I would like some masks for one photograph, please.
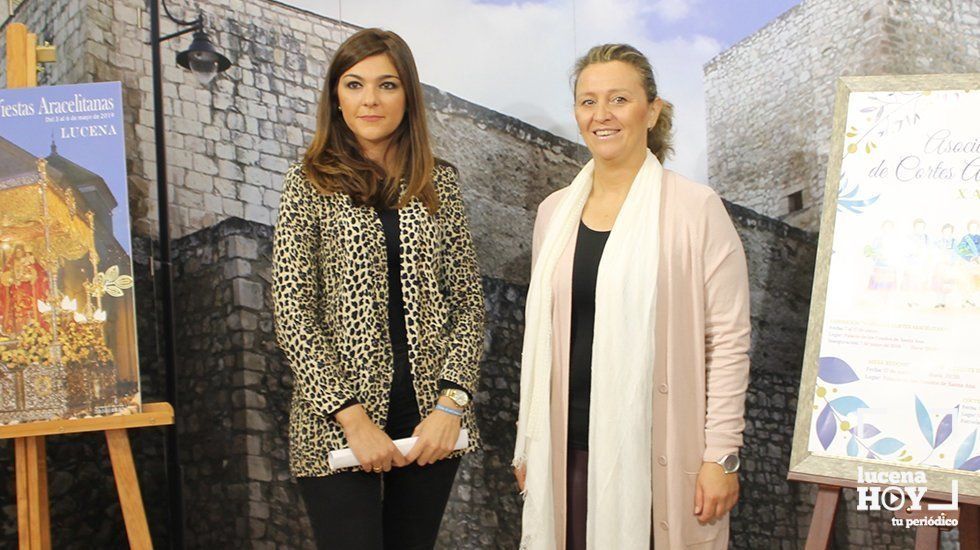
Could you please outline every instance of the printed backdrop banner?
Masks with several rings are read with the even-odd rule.
[[[139,411],[140,401],[121,91],[119,82],[0,90],[0,424]]]
[[[839,95],[833,155],[839,155],[839,169],[830,168],[815,286],[792,466],[798,470],[803,456],[849,461],[850,467],[808,472],[849,476],[855,463],[885,469],[920,468],[932,473],[930,489],[949,493],[950,487],[940,472],[959,480],[960,489],[979,496],[980,444],[980,347],[980,105],[975,76],[950,77],[939,90],[915,86],[922,83],[913,76],[906,87],[899,76],[845,79],[843,98]]]

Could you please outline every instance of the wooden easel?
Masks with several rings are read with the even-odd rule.
[[[51,548],[45,448],[45,436],[60,434],[104,431],[130,547],[138,550],[151,549],[152,544],[135,469],[127,430],[133,428],[170,425],[174,423],[174,412],[170,403],[149,403],[143,405],[142,412],[136,414],[65,420],[42,421],[9,426],[0,426],[0,439],[14,439],[19,547],[23,550],[47,550]],[[7,88],[33,87],[37,85],[37,37],[21,23],[9,23],[6,34]]]
[[[14,439],[16,462],[16,479],[19,543],[21,550],[50,550],[50,529],[45,452],[45,436],[60,434],[105,431],[112,467],[130,547],[139,550],[152,548],[151,540],[135,469],[127,429],[174,424],[174,414],[170,403],[144,403],[141,413],[125,415],[66,420],[55,420],[0,427],[0,439]]]
[[[840,479],[790,472],[788,480],[812,483],[819,485],[804,550],[829,550],[837,508],[843,488],[857,488],[855,483]],[[964,549],[980,548],[980,504],[972,502],[960,495],[959,500],[958,526],[960,547]],[[937,550],[939,546],[941,529],[937,527],[920,527],[916,528],[915,550]],[[950,502],[951,496],[927,493],[923,502]],[[906,516],[896,512],[895,517]],[[946,515],[954,518],[955,513]]]

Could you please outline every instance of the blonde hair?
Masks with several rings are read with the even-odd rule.
[[[652,102],[658,98],[657,87],[650,62],[639,50],[627,44],[602,44],[592,48],[583,56],[576,61],[572,75],[573,93],[577,85],[578,80],[583,70],[589,66],[595,64],[617,61],[627,63],[637,70],[648,102]],[[661,97],[663,106],[656,124],[648,133],[647,146],[651,151],[662,163],[673,154],[673,105]]]

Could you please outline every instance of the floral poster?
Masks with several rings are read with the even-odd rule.
[[[46,419],[93,416],[139,411],[140,402],[121,90],[119,82],[0,90],[0,425]]]
[[[927,91],[851,92],[849,96],[822,330],[808,448],[814,455],[861,458],[912,467],[935,467],[974,476],[980,469],[980,356],[977,345],[980,338],[980,125],[980,91],[951,89]]]

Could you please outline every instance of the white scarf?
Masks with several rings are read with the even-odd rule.
[[[602,253],[597,277],[591,383],[589,429],[587,548],[591,549],[649,549],[650,539],[651,505],[652,378],[656,316],[660,197],[663,169],[656,157],[648,151],[646,160],[635,177]],[[553,213],[533,270],[526,305],[526,322],[522,355],[520,410],[514,464],[527,466],[521,548],[531,550],[552,550],[556,549],[550,415],[552,354],[552,278],[558,262],[580,220],[582,212],[593,185],[594,161],[590,161],[577,175]]]

